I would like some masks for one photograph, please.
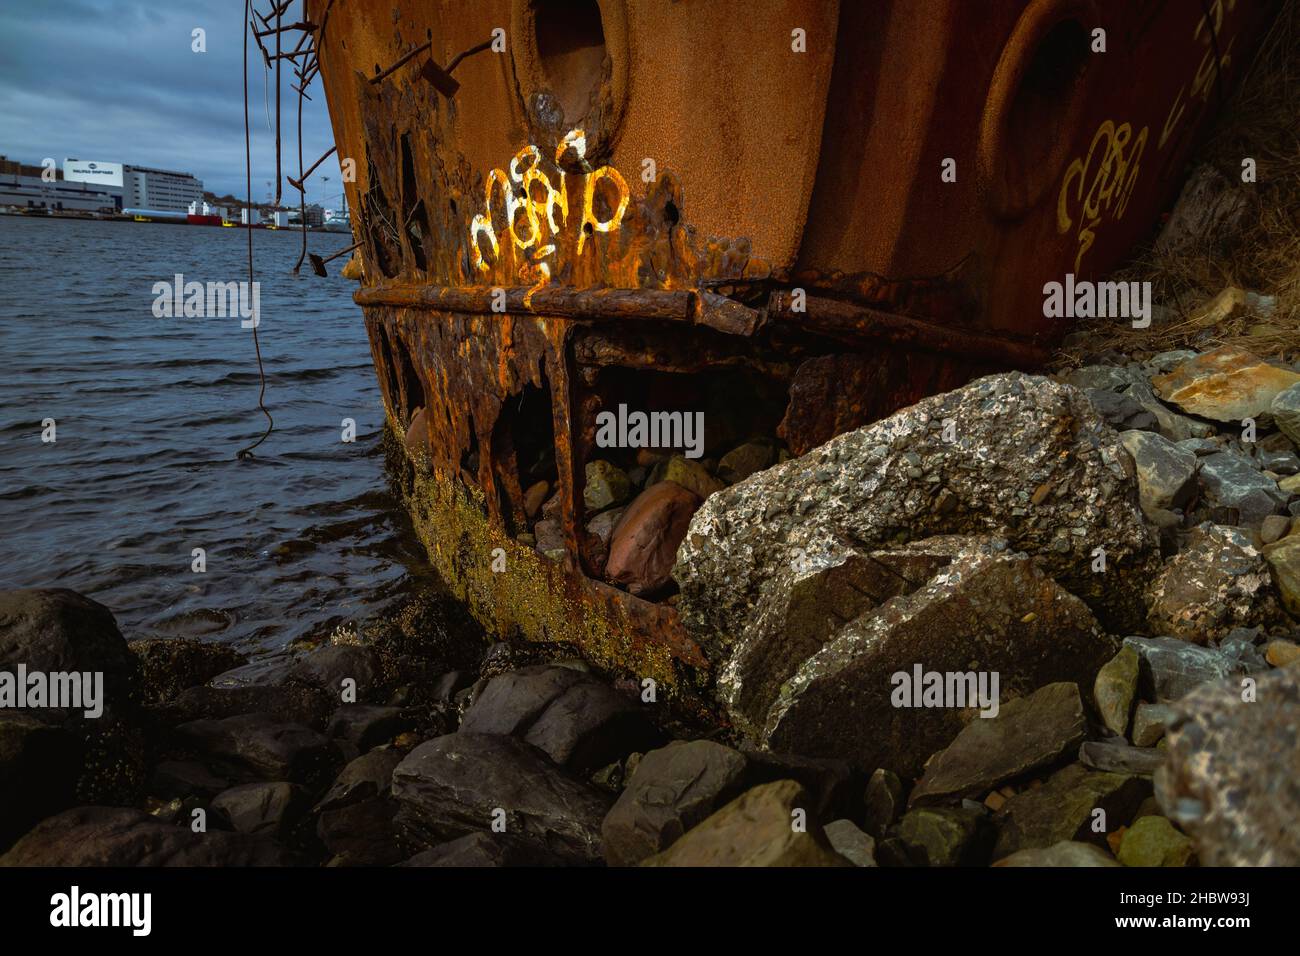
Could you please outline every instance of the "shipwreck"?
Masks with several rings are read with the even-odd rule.
[[[992,4],[953,0],[711,2],[507,0],[369,3],[311,0],[305,6],[341,160],[352,160],[357,174],[346,186],[364,278],[358,291],[390,425],[407,452],[407,502],[436,569],[495,634],[575,645],[597,666],[653,681],[684,701],[713,680],[708,656],[674,610],[673,585],[646,568],[675,551],[694,500],[725,483],[718,462],[741,445],[757,441],[753,464],[799,454],[927,396],[996,370],[1039,368],[1070,323],[1044,313],[1044,284],[1103,276],[1151,229],[1181,183],[1188,149],[1243,65],[1273,6],[1252,0],[1017,0]],[[688,472],[709,477],[685,499],[661,493],[636,543],[618,542],[630,513],[610,521],[610,508],[648,494],[667,467],[643,445],[601,439],[601,424],[621,413],[703,415],[703,444]],[[592,482],[631,475],[627,487],[593,493]],[[622,546],[622,575],[608,565]]]

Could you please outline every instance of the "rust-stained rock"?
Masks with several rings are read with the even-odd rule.
[[[1193,837],[1201,863],[1208,866],[1300,866],[1300,739],[1300,668],[1287,667],[1259,677],[1250,695],[1239,680],[1204,686],[1176,704],[1177,715],[1168,730],[1168,763],[1156,773],[1156,794],[1166,815]]]
[[[675,554],[692,516],[701,502],[698,496],[674,482],[665,480],[654,485],[643,492],[629,505],[611,539],[605,573],[609,580],[625,586],[633,594],[652,594],[668,584]]]
[[[1276,624],[1282,619],[1274,594],[1267,563],[1244,530],[1207,523],[1193,531],[1184,549],[1166,563],[1147,591],[1149,606],[1148,623],[1152,633],[1176,636],[1202,645],[1223,635],[1235,627]]]
[[[1218,421],[1238,423],[1247,418],[1256,419],[1269,413],[1274,398],[1281,392],[1300,382],[1300,374],[1274,365],[1249,352],[1230,346],[1223,346],[1180,365],[1171,373],[1153,378],[1152,383],[1161,398],[1176,405],[1185,412]]]

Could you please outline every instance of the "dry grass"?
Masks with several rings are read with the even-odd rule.
[[[1137,250],[1133,260],[1110,277],[1119,280],[1152,282],[1155,301],[1172,309],[1172,316],[1144,330],[1110,326],[1090,328],[1086,343],[1063,347],[1056,363],[1061,367],[1078,366],[1093,356],[1113,350],[1139,359],[1164,350],[1183,348],[1206,349],[1229,343],[1264,356],[1293,361],[1300,356],[1300,0],[1285,0],[1255,59],[1216,119],[1208,138],[1193,155],[1191,165],[1210,163],[1233,182],[1239,182],[1243,157],[1257,161],[1257,211],[1238,237],[1215,237],[1216,243],[1175,255],[1161,254],[1148,245]],[[1208,301],[1229,285],[1277,298],[1274,310],[1265,316],[1246,309],[1224,321],[1209,321],[1197,315]]]

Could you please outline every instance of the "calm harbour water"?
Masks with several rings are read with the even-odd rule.
[[[330,278],[290,272],[300,247],[299,232],[258,230],[254,234],[256,277],[261,284],[261,342],[275,431],[248,462],[235,454],[264,431],[252,334],[233,317],[154,318],[152,285],[182,272],[187,282],[246,280],[246,234],[239,228],[0,217],[0,339],[5,366],[0,378],[0,586],[71,587],[109,606],[127,637],[185,636],[228,641],[247,651],[271,650],[389,609],[433,581],[398,501],[390,494],[381,445],[383,411],[359,307],[350,298],[357,285],[337,275],[346,259],[330,262]],[[308,248],[323,255],[349,242],[346,234],[312,234]],[[206,549],[206,573],[191,571],[193,548]],[[56,420],[56,442],[42,443],[42,420]],[[341,441],[343,418],[356,421],[356,442]]]

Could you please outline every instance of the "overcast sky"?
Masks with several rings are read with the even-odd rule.
[[[192,172],[212,193],[245,196],[243,100],[241,77],[243,53],[243,0],[0,0],[0,154],[34,165],[51,156],[61,165],[66,157],[149,166]],[[269,180],[274,180],[274,83],[249,36],[249,112],[253,146],[253,199],[266,201]],[[303,160],[309,166],[333,143],[319,77],[311,85],[303,113]],[[292,74],[286,60],[283,69],[282,119],[284,172],[297,173],[296,96],[287,83]],[[333,207],[339,203],[338,168],[326,162],[309,181],[309,200]],[[207,53],[191,52],[191,33],[197,27],[205,28]],[[295,3],[286,22],[299,20],[300,5]],[[266,12],[271,0],[256,0],[253,6]],[[284,185],[286,201],[297,193]]]

